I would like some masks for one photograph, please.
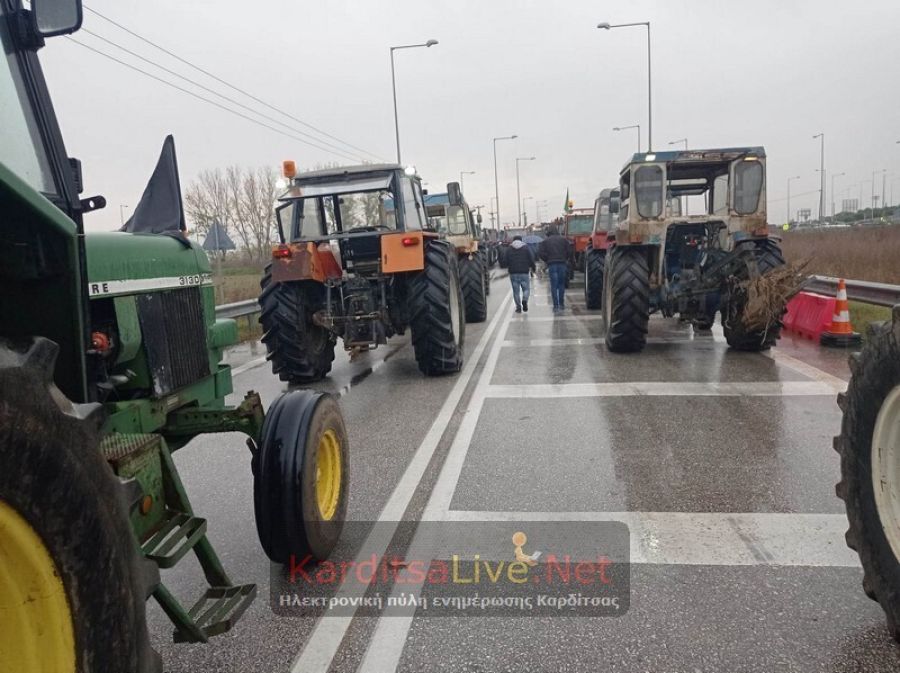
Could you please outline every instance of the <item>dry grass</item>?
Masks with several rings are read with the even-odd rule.
[[[883,227],[840,229],[828,231],[814,230],[787,232],[783,238],[782,247],[786,261],[794,263],[809,260],[806,273],[893,284],[900,284],[900,225]]]
[[[808,275],[805,269],[806,263],[789,263],[785,266],[773,270],[766,274],[740,283],[738,287],[741,293],[746,293],[747,299],[741,318],[748,331],[760,331],[768,329],[780,320],[790,299],[800,291]]]

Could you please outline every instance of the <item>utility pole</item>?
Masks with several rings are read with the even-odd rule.
[[[495,184],[495,195],[496,203],[495,207],[497,219],[497,229],[499,232],[500,224],[499,197],[499,191],[496,144],[498,140],[513,140],[517,138],[517,134],[511,134],[513,135],[502,137],[497,137],[493,138],[493,154],[494,162]]]
[[[813,139],[819,138],[820,140],[821,155],[820,162],[820,183],[819,214],[819,222],[822,223],[825,213],[825,180],[826,176],[824,162],[824,148],[825,138],[824,131],[813,136]]]

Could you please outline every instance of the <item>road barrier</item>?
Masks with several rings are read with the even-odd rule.
[[[835,298],[816,293],[803,291],[799,293],[789,301],[786,314],[783,319],[784,329],[811,340],[818,341],[822,333],[830,328],[835,306]]]
[[[865,303],[888,307],[900,304],[900,285],[893,285],[863,281],[851,280],[846,280],[846,286],[848,299]],[[812,276],[804,287],[805,291],[834,297],[837,293],[839,278],[819,276]]]

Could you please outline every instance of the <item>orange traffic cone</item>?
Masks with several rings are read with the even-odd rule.
[[[853,331],[849,315],[849,307],[846,289],[845,281],[842,277],[839,281],[832,321],[829,329],[820,335],[820,344],[827,346],[845,347],[861,345],[861,335]]]

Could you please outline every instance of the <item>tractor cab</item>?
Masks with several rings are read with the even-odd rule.
[[[449,183],[447,193],[430,194],[425,197],[426,213],[432,226],[443,236],[452,243],[459,252],[473,252],[477,250],[482,237],[481,228],[477,221],[477,217],[460,193],[456,199],[450,189],[457,183]]]

